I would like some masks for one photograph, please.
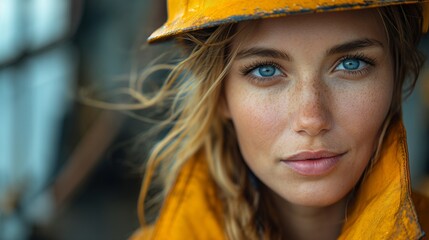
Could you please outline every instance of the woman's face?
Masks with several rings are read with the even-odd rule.
[[[357,183],[375,150],[381,126],[387,114],[391,103],[393,88],[393,66],[383,25],[376,10],[343,11],[342,12],[302,15],[262,20],[238,25],[240,31],[231,48],[239,52],[225,81],[225,115],[233,121],[241,152],[246,163],[257,177],[269,188],[283,199],[291,203],[306,206],[328,206],[341,200]]]

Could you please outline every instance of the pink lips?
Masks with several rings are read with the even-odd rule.
[[[282,161],[289,167],[293,170],[302,175],[309,176],[314,176],[323,175],[327,173],[334,168],[340,159],[345,153],[337,153],[326,151],[322,151],[312,152],[306,151],[308,152],[303,152],[293,155]]]

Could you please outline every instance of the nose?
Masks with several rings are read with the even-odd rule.
[[[326,86],[322,83],[311,83],[313,84],[302,85],[297,87],[295,96],[297,101],[292,125],[294,131],[302,135],[315,136],[322,134],[330,130],[331,126],[331,116],[329,102],[329,92]]]

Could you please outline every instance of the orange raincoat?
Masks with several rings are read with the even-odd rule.
[[[357,194],[355,203],[352,207],[345,222],[339,239],[427,239],[425,232],[429,234],[429,199],[421,195],[411,192],[405,129],[400,121],[394,125],[384,143],[380,158],[367,178],[361,185]],[[175,240],[208,239],[226,239],[223,228],[222,203],[216,195],[214,182],[211,180],[204,156],[200,156],[193,159],[186,164],[180,174],[172,190],[165,201],[159,217],[155,225],[150,227],[141,229],[132,236],[130,240],[161,239]]]

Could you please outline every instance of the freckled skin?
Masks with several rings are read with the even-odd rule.
[[[281,68],[284,75],[267,85],[258,85],[240,72],[242,66],[264,58],[259,57],[234,60],[232,68],[225,81],[225,114],[234,124],[241,152],[246,163],[258,178],[284,201],[298,206],[315,207],[326,207],[343,200],[359,180],[373,153],[377,142],[380,128],[388,112],[392,97],[393,87],[393,67],[383,26],[376,11],[369,10],[303,15],[254,21],[251,33],[243,31],[233,43],[233,48],[265,47],[278,49],[288,53],[291,61],[274,59]],[[303,176],[286,166],[281,160],[301,151],[316,151],[325,150],[338,153],[346,153],[331,171],[321,176]],[[343,71],[335,70],[339,60],[345,53],[329,55],[327,51],[334,46],[358,38],[366,38],[378,40],[383,46],[370,47],[350,52],[362,54],[375,60],[375,66],[368,66],[368,71],[359,75],[347,75]],[[238,28],[244,28],[242,23]]]

